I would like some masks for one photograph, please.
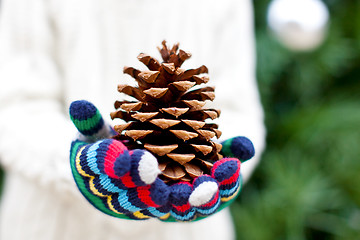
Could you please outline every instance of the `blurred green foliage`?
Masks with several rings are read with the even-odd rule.
[[[0,166],[0,197],[2,192],[3,186],[4,172],[2,168]]]
[[[281,46],[268,30],[266,20],[266,13],[269,1],[258,0],[254,2],[255,14],[257,50],[257,74],[262,100],[266,115],[267,137],[267,148],[262,157],[262,161],[251,179],[245,186],[243,192],[232,207],[238,238],[243,240],[272,239],[280,240],[327,239],[360,239],[360,81],[360,1],[324,0],[330,12],[329,32],[324,44],[314,51],[305,53],[293,52]]]

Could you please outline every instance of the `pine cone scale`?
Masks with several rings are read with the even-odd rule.
[[[155,71],[159,70],[160,66],[160,64],[157,60],[150,56],[146,54],[142,53],[140,53],[137,58],[138,58],[139,61],[143,63],[147,66],[149,70],[154,71]]]
[[[163,156],[171,152],[177,148],[178,148],[178,144],[166,145],[161,146],[157,145],[153,145],[145,143],[144,148],[145,148],[151,152],[159,156]]]

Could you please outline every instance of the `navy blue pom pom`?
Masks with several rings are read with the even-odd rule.
[[[247,160],[253,157],[255,153],[255,150],[253,144],[248,138],[244,137],[237,137],[235,138],[234,138],[230,147],[233,154],[233,155],[242,160]]]

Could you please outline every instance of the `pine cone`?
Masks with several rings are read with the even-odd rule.
[[[120,118],[127,123],[114,126],[118,134],[113,138],[124,141],[128,148],[144,148],[150,151],[157,157],[162,173],[160,177],[166,182],[171,183],[181,181],[190,181],[194,178],[204,174],[209,174],[213,163],[223,157],[219,153],[222,145],[212,141],[213,136],[219,138],[221,134],[216,124],[205,122],[206,119],[214,119],[219,117],[220,111],[215,109],[203,109],[206,100],[212,101],[215,96],[213,87],[205,87],[192,89],[194,86],[209,82],[209,77],[205,74],[209,71],[204,65],[196,69],[185,70],[180,68],[184,61],[190,58],[191,54],[180,49],[177,43],[169,50],[164,40],[159,50],[163,60],[162,63],[147,54],[142,53],[138,56],[138,60],[145,64],[149,70],[141,71],[131,67],[125,67],[124,72],[134,78],[139,83],[137,87],[126,85],[118,85],[118,91],[133,97],[135,101],[115,101],[115,107],[116,111],[111,113],[111,119]]]

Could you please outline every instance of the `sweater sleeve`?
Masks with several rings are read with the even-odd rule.
[[[0,26],[0,130],[0,163],[6,172],[18,172],[41,185],[54,188],[59,188],[62,192],[67,191],[74,192],[75,186],[72,180],[68,159],[70,143],[75,133],[75,129],[67,119],[62,100],[62,83],[55,59],[53,48],[55,44],[53,30],[47,14],[46,0],[4,0],[1,5]]]
[[[247,180],[251,175],[256,166],[259,164],[261,154],[265,146],[265,135],[264,116],[255,75],[255,47],[252,4],[250,0],[244,1],[232,1],[228,6],[220,26],[214,26],[216,34],[214,38],[217,42],[213,44],[216,48],[215,55],[216,62],[222,64],[211,66],[216,70],[212,76],[216,81],[216,97],[214,101],[214,105],[221,110],[221,115],[218,121],[219,126],[223,133],[221,138],[224,139],[237,136],[245,136],[253,141],[255,149],[255,156],[250,160],[241,165],[241,171],[244,179]]]

